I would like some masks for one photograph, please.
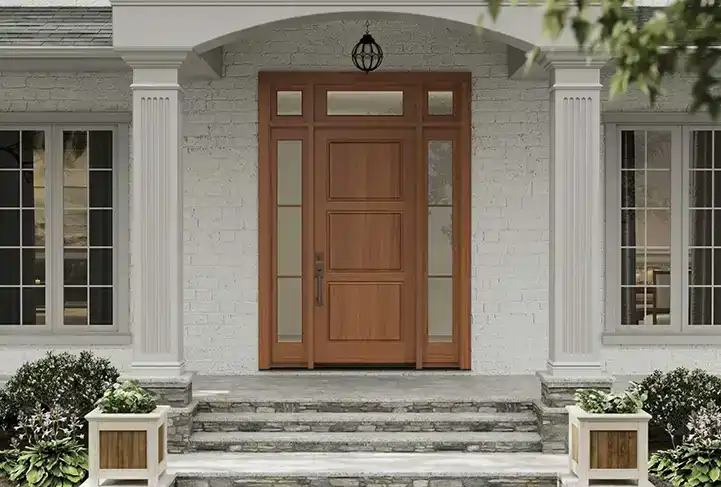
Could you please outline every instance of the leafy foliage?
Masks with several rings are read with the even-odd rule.
[[[697,412],[710,405],[715,406],[721,406],[721,378],[708,373],[701,369],[690,370],[680,367],[666,373],[656,370],[639,383],[639,388],[647,397],[644,409],[651,415],[650,426],[665,431],[670,437],[672,444],[678,444],[683,438],[689,434],[688,423],[693,413]]]
[[[721,448],[721,407],[716,404],[710,404],[691,414],[687,427],[689,432],[685,438],[684,442],[695,446],[699,448]]]
[[[0,425],[11,436],[21,413],[31,414],[39,407],[46,411],[57,405],[77,418],[82,418],[92,410],[97,399],[117,380],[119,373],[107,359],[97,357],[86,350],[77,355],[66,353],[58,354],[50,352],[42,359],[22,365],[10,379],[0,394]]]
[[[19,454],[6,461],[5,471],[9,472],[8,479],[18,487],[73,487],[83,482],[87,474],[88,462],[87,453],[78,442],[71,438],[66,438],[59,440],[43,441],[29,447]]]
[[[143,414],[152,412],[156,407],[156,400],[153,393],[140,387],[136,381],[130,380],[121,384],[117,383],[111,388],[106,391],[101,398],[97,401],[97,405],[103,413],[120,413]]]
[[[721,39],[721,9],[714,1],[700,0],[678,0],[661,9],[647,22],[639,27],[636,22],[637,11],[633,1],[617,0],[605,0],[598,2],[587,0],[547,0],[543,27],[544,33],[552,39],[557,39],[566,28],[572,29],[581,53],[589,55],[607,55],[615,64],[616,70],[611,83],[611,96],[625,91],[633,84],[647,94],[652,105],[663,92],[662,83],[665,77],[682,70],[691,74],[695,79],[692,90],[693,101],[690,110],[695,111],[706,108],[715,119],[721,109],[721,79],[716,71],[721,53],[717,47]],[[489,0],[488,9],[494,21],[499,14],[503,0]],[[590,7],[600,6],[601,15],[593,19]],[[536,49],[528,59],[531,63],[539,53]]]
[[[17,449],[24,445],[31,445],[43,442],[60,440],[66,438],[83,439],[83,423],[74,412],[65,410],[62,406],[56,405],[46,412],[38,405],[34,411],[30,413],[20,412],[18,419],[18,423],[15,427],[16,435],[12,438],[13,446]]]
[[[679,446],[673,449],[660,451],[651,456],[649,464],[649,473],[669,481],[676,487],[686,486],[721,487],[721,449],[717,448],[707,449],[688,444]]]
[[[580,408],[589,413],[604,414],[631,414],[636,413],[642,409],[646,398],[644,394],[634,384],[621,394],[617,394],[593,389],[582,389],[577,391],[575,395],[575,402]]]

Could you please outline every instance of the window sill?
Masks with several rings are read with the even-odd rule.
[[[7,346],[35,345],[40,346],[124,346],[132,344],[132,335],[128,333],[109,332],[71,333],[42,331],[33,333],[23,332],[4,331],[0,329],[0,344]]]
[[[637,332],[608,332],[602,334],[602,344],[613,346],[641,346],[650,345],[673,346],[708,345],[714,346],[721,345],[721,333],[708,333],[704,334],[700,333],[693,334],[689,333]]]

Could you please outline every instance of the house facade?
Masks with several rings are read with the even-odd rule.
[[[324,371],[351,366],[385,369],[459,370],[474,374],[533,374],[542,369],[550,377],[595,379],[685,365],[721,371],[721,152],[721,133],[708,117],[687,113],[692,80],[680,76],[668,80],[667,93],[653,109],[638,91],[609,100],[610,69],[605,58],[589,60],[576,54],[571,36],[552,43],[541,38],[542,6],[509,7],[479,35],[475,25],[484,7],[475,2],[375,1],[117,0],[82,4],[7,2],[0,9],[0,262],[0,376],[50,350],[91,350],[108,357],[129,375],[183,382],[189,373],[239,375],[291,368]],[[367,28],[385,53],[380,69],[365,74],[354,67],[350,53]],[[525,52],[540,45],[541,61],[526,73]]]

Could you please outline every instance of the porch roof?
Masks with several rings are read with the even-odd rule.
[[[0,7],[0,46],[80,46],[113,47],[112,8],[108,7]]]

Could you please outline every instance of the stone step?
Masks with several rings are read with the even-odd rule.
[[[271,401],[247,400],[213,396],[204,397],[199,396],[198,412],[238,412],[277,413],[319,412],[328,413],[379,412],[412,413],[448,412],[508,413],[533,411],[532,401],[507,399],[476,401],[459,401],[439,400],[417,401],[345,400]]]
[[[429,453],[242,453],[199,452],[180,455],[169,455],[168,471],[177,476],[176,487],[417,487],[556,487],[558,475],[568,471],[567,456],[535,453],[479,453],[471,455],[455,452]]]
[[[529,412],[507,413],[319,413],[301,412],[299,413],[200,413],[193,419],[193,430],[209,432],[357,432],[438,432],[461,431],[486,432],[490,431],[503,432],[537,432],[536,416]]]
[[[483,452],[538,452],[542,449],[540,434],[528,432],[357,432],[350,433],[280,432],[194,432],[190,438],[190,451],[266,452],[427,452],[450,451]]]

